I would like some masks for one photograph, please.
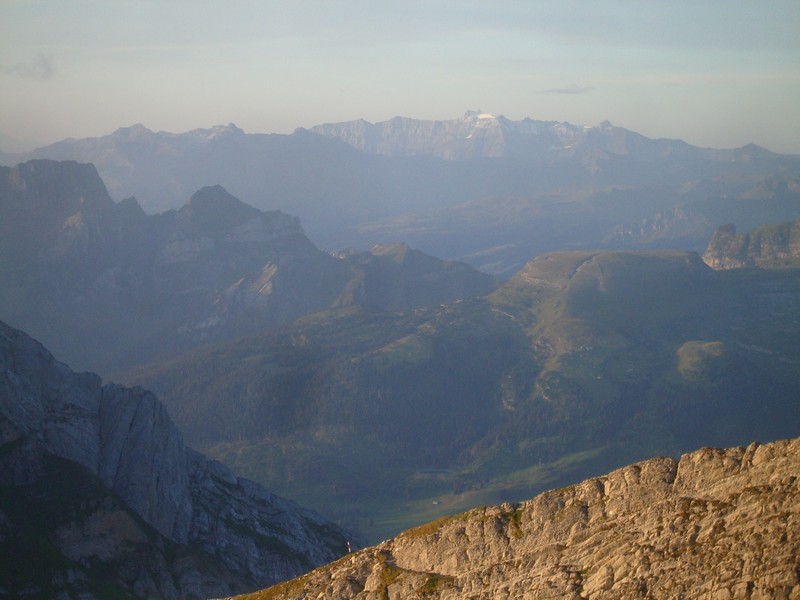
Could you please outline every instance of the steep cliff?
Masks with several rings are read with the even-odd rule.
[[[725,225],[716,230],[703,256],[703,260],[714,269],[730,269],[748,267],[777,268],[800,267],[800,220],[773,225],[758,227],[749,232],[739,233],[733,225]]]
[[[252,482],[236,478],[228,469],[185,447],[179,433],[159,401],[148,391],[103,384],[95,374],[74,374],[27,335],[0,322],[0,525],[3,550],[21,562],[35,560],[40,570],[28,576],[12,568],[3,571],[0,589],[25,598],[56,591],[102,597],[102,586],[117,587],[137,597],[192,598],[251,589],[296,576],[343,553],[347,547],[346,534],[320,516],[270,494]]]
[[[567,488],[547,492],[527,502],[477,509],[454,517],[441,519],[349,556],[299,579],[246,597],[251,599],[326,598],[390,599],[411,598],[533,598],[616,599],[639,598],[796,598],[800,590],[800,478],[800,439],[721,450],[705,448],[676,459],[658,458],[635,464]]]

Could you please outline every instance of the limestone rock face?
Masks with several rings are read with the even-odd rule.
[[[725,225],[716,230],[702,258],[713,269],[731,269],[749,267],[776,268],[800,266],[800,220],[769,226],[760,227],[745,233],[738,233],[733,225]]]
[[[152,393],[139,389],[130,390],[119,386],[109,385],[102,388],[102,399],[99,415],[99,430],[96,435],[87,435],[90,445],[100,440],[98,471],[101,480],[124,499],[134,510],[163,535],[180,543],[188,542],[190,534],[190,519],[193,511],[189,485],[190,472],[182,437],[170,419],[164,407]]]
[[[182,438],[159,401],[150,393],[140,389],[126,389],[119,386],[102,386],[99,377],[89,374],[75,375],[64,365],[55,361],[49,353],[29,337],[2,324],[1,332],[3,376],[0,412],[16,429],[16,437],[37,436],[52,454],[78,463],[97,474],[106,486],[119,495],[139,514],[163,535],[179,542],[187,541],[191,507],[188,484],[188,472]]]
[[[800,438],[744,448],[717,449],[705,448],[679,458],[658,458],[635,464],[564,489],[550,491],[526,502],[478,509],[419,527],[295,580],[251,597],[264,598],[513,598],[604,598],[799,598],[800,592]]]
[[[0,322],[0,489],[0,515],[1,543],[34,537],[30,529],[39,530],[29,511],[45,511],[53,526],[42,535],[67,558],[81,566],[71,577],[80,579],[87,574],[80,569],[105,565],[111,581],[140,597],[199,598],[257,588],[298,575],[341,555],[348,548],[345,533],[322,517],[266,492],[258,485],[235,477],[228,469],[187,448],[163,406],[153,394],[142,389],[102,384],[97,375],[73,373],[27,335]],[[31,497],[30,509],[7,497],[16,498]],[[142,555],[149,556],[140,574],[134,567]],[[14,582],[0,581],[0,587],[15,589]],[[58,589],[49,574],[44,578]]]

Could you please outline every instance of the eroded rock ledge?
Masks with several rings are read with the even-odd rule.
[[[677,459],[659,458],[635,464],[573,486],[544,493],[527,502],[478,509],[424,525],[290,582],[255,594],[249,598],[421,598],[572,598],[576,599],[613,598],[800,598],[800,439],[742,448],[702,449]]]

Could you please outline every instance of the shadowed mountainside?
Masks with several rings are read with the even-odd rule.
[[[0,590],[16,598],[68,597],[73,598],[144,598],[197,599],[251,590],[295,576],[344,554],[348,546],[346,533],[322,517],[271,494],[254,483],[234,476],[227,468],[187,448],[163,406],[149,391],[102,384],[96,374],[75,374],[27,335],[0,322],[0,547],[3,557],[0,569]]]
[[[498,281],[463,264],[439,260],[397,244],[337,258],[316,248],[306,237],[297,219],[277,211],[264,213],[236,199],[219,186],[199,189],[181,209],[147,217],[133,198],[117,204],[110,199],[94,167],[71,162],[33,161],[10,168],[0,167],[0,317],[40,338],[71,365],[104,373],[162,357],[212,341],[225,340],[278,326],[310,312],[356,303],[399,310],[492,292]]]
[[[712,271],[693,253],[571,252],[539,256],[489,297],[398,313],[352,308],[302,318],[284,330],[206,349],[127,373],[120,379],[156,389],[191,442],[270,487],[364,529],[374,539],[453,510],[474,505],[528,497],[547,486],[561,484],[655,454],[675,454],[703,444],[725,445],[788,437],[800,431],[797,402],[800,397],[800,303],[800,270]]]

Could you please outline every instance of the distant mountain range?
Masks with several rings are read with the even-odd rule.
[[[146,216],[134,199],[113,203],[92,165],[36,160],[12,168],[0,167],[0,317],[42,339],[71,365],[104,373],[161,358],[203,343],[231,339],[287,323],[301,315],[338,306],[360,305],[399,310],[492,292],[497,279],[459,263],[438,260],[402,245],[376,247],[370,252],[346,252],[335,257],[316,248],[305,235],[296,218],[277,211],[266,213],[240,202],[219,186],[200,189],[181,210]]]
[[[192,445],[202,448],[273,489],[379,535],[397,526],[370,523],[393,511],[419,520],[433,507],[531,494],[545,485],[660,452],[674,453],[702,443],[739,444],[745,431],[766,439],[791,436],[798,424],[786,399],[799,396],[797,317],[791,302],[798,294],[796,270],[715,273],[690,253],[573,252],[543,255],[503,284],[464,265],[436,259],[402,245],[376,247],[370,252],[343,251],[335,256],[316,249],[292,216],[250,208],[218,186],[200,189],[182,209],[148,217],[133,199],[113,204],[92,165],[38,160],[0,170],[0,317],[37,335],[71,364],[156,390]],[[544,469],[521,485],[513,473],[540,466]],[[391,504],[407,497],[416,509]],[[553,466],[571,456],[571,466]]]
[[[702,150],[674,140],[651,140],[606,123],[596,129],[528,120],[516,122],[478,112],[459,120],[337,124],[285,136],[249,135],[232,126],[172,135],[135,126],[102,138],[66,141],[34,152],[66,159],[30,158],[0,170],[0,320],[3,374],[0,380],[0,541],[21,559],[0,566],[0,575],[18,587],[44,580],[43,596],[65,587],[96,597],[128,594],[203,598],[286,577],[343,553],[345,534],[325,521],[262,492],[185,446],[165,408],[190,444],[266,486],[377,540],[431,519],[480,505],[514,501],[657,454],[675,455],[702,445],[729,446],[798,436],[800,429],[800,271],[796,268],[800,206],[800,157],[780,156],[751,145],[735,150]],[[96,375],[76,375],[15,327],[27,331],[73,367],[155,392],[101,383]],[[436,586],[456,580],[420,580],[422,563],[408,564],[408,585]],[[374,564],[382,552],[357,558],[380,579],[398,574]],[[504,531],[525,515],[509,504]],[[459,578],[430,563],[431,574]],[[449,258],[464,257],[491,275]],[[361,585],[360,573],[336,580]],[[275,514],[292,525],[268,525]]]
[[[97,375],[73,372],[27,335],[0,322],[0,555],[0,595],[17,598],[123,598],[202,599],[253,590],[296,576],[347,553],[349,536],[338,527],[314,513],[275,496],[250,481],[236,478],[227,468],[187,448],[161,403],[148,391],[101,384]]]
[[[606,121],[595,127],[571,124],[566,122],[540,121],[528,118],[518,121],[478,110],[466,112],[462,119],[428,121],[399,117],[375,124],[362,120],[315,126],[309,131],[334,139],[339,139],[367,153],[389,156],[433,156],[449,160],[464,160],[482,158],[511,158],[533,163],[554,163],[562,159],[577,158],[589,165],[600,169],[603,162],[613,156],[629,156],[638,162],[662,161],[672,156],[684,162],[708,160],[731,160],[736,156],[736,151],[701,149],[679,140],[651,139]],[[747,151],[769,155],[764,149],[750,145]]]
[[[306,237],[295,216],[248,206],[217,185],[200,188],[182,208],[148,216],[134,199],[113,203],[93,166],[69,161],[35,160],[0,169],[0,318],[40,338],[69,364],[157,391],[190,443],[274,490],[362,529],[374,539],[454,508],[528,497],[544,488],[659,453],[673,454],[703,444],[726,445],[795,436],[800,426],[794,399],[800,396],[796,269],[712,271],[691,251],[576,250],[539,255],[505,283],[464,265],[434,258],[400,243],[359,251],[322,252]],[[625,247],[632,238],[666,246],[698,237],[713,221],[734,212],[758,220],[793,210],[800,192],[789,158],[741,150],[719,164],[726,177],[685,183],[677,205],[672,184],[634,187],[553,192],[536,200],[476,201],[466,220],[503,235],[514,252],[542,247],[531,228],[562,248],[607,234],[606,245]],[[340,142],[307,132],[299,136],[377,161],[395,159],[364,154]],[[456,160],[402,157],[444,165],[496,166],[495,158]],[[620,226],[621,218],[647,214],[657,205],[661,212],[633,227]],[[452,240],[470,229],[450,222]],[[430,235],[443,231],[444,221],[431,220]],[[737,196],[711,195],[723,189],[738,189]],[[762,179],[764,165],[779,170]]]
[[[299,600],[321,596],[341,599],[370,598],[599,598],[617,600],[644,598],[792,598],[800,589],[796,560],[800,549],[800,530],[795,526],[800,514],[800,490],[796,475],[800,469],[800,439],[725,449],[704,448],[674,459],[656,457],[565,488],[549,491],[524,502],[479,508],[422,525],[292,581],[246,597],[241,600]]]
[[[517,121],[470,111],[461,120],[425,121],[398,117],[382,123],[360,121],[324,125],[286,135],[248,134],[232,125],[181,133],[153,132],[138,124],[102,137],[64,141],[24,154],[0,156],[6,165],[37,158],[94,163],[115,200],[135,196],[148,214],[179,208],[198,189],[219,184],[235,196],[260,209],[299,216],[307,233],[316,244],[331,251],[348,245],[363,249],[379,244],[403,242],[436,256],[463,260],[498,275],[511,276],[533,255],[566,248],[681,248],[700,251],[716,227],[731,222],[744,231],[760,225],[800,218],[800,157],[778,155],[753,145],[731,150],[701,149],[677,140],[654,140],[608,123],[590,127],[528,119]]]

